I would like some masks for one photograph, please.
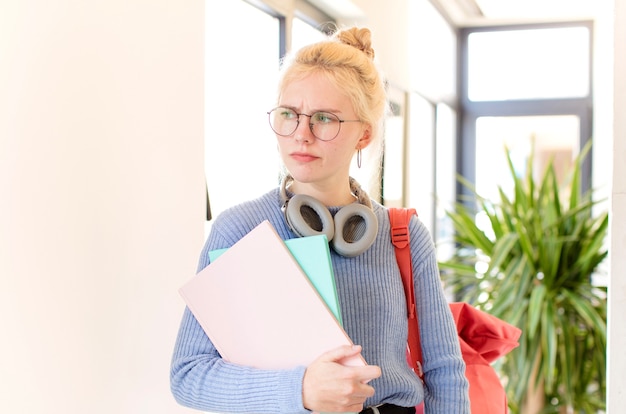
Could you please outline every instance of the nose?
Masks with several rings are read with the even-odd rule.
[[[312,132],[312,126],[310,122],[310,116],[305,114],[299,114],[299,119],[298,124],[294,133],[294,140],[301,141],[309,143],[314,141],[315,137]]]

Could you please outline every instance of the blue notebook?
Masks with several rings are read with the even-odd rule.
[[[335,281],[327,238],[325,235],[310,236],[292,239],[284,241],[286,246],[318,292],[339,323],[342,324],[342,318],[337,294]],[[215,260],[228,249],[220,249],[208,252],[211,262]]]

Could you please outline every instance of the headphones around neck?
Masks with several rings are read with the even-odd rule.
[[[362,190],[359,184],[350,176],[350,187],[352,192],[357,198],[359,203],[352,203],[341,208],[333,218],[325,205],[313,197],[302,194],[297,194],[289,197],[286,189],[288,184],[294,179],[288,175],[282,179],[280,191],[282,202],[282,207],[287,225],[297,236],[302,237],[325,234],[333,249],[339,254],[345,257],[355,257],[366,251],[373,243],[377,235],[378,229],[377,219],[373,211],[370,199]]]

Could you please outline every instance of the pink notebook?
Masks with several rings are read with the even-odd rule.
[[[264,221],[194,277],[179,290],[187,305],[225,360],[235,363],[265,369],[282,369],[309,364],[323,353],[342,345],[352,345],[352,342],[335,317],[269,222]],[[345,365],[366,365],[361,356],[344,361]]]

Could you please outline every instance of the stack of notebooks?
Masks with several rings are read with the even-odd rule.
[[[327,240],[325,236],[313,236],[283,241],[269,222],[264,221],[230,248],[223,250],[210,252],[211,264],[201,271],[180,289],[180,293],[189,308],[224,359],[234,363],[264,369],[286,369],[302,365],[307,366],[325,352],[342,345],[352,345],[352,341],[342,327],[341,318]],[[360,355],[341,362],[346,365],[357,366],[366,364]]]

